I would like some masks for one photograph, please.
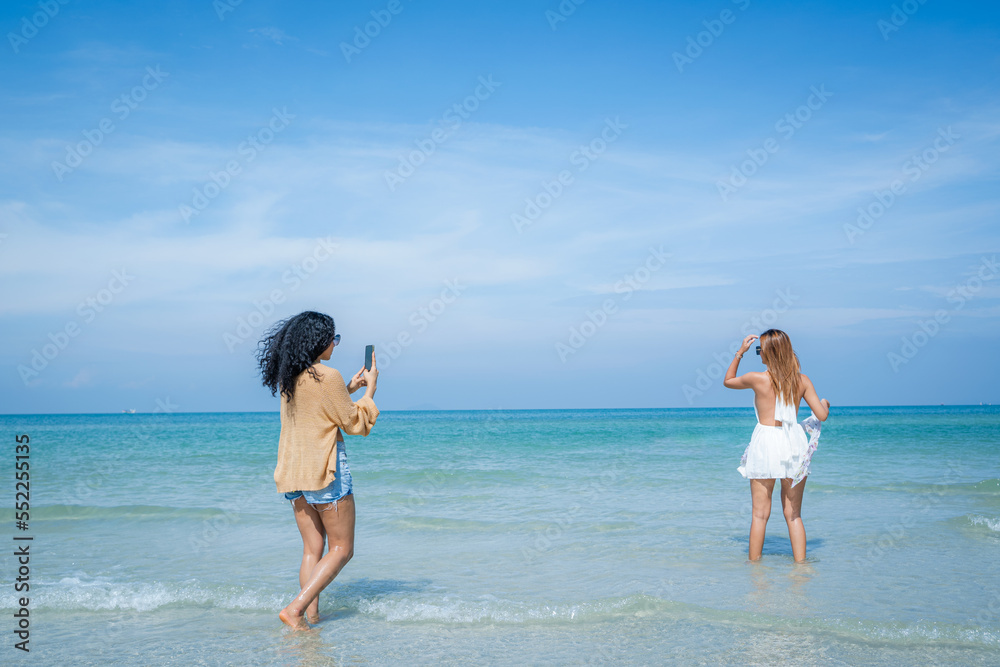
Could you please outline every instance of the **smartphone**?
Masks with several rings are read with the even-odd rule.
[[[372,367],[374,352],[374,345],[367,345],[365,351],[365,369],[370,371]]]

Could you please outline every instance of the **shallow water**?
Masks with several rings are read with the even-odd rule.
[[[749,486],[735,470],[754,423],[752,409],[531,411],[383,412],[371,436],[346,439],[359,513],[355,557],[321,598],[322,621],[315,633],[287,633],[275,614],[296,592],[301,547],[289,505],[275,492],[272,478],[279,425],[277,413],[0,417],[5,432],[31,435],[32,489],[31,662],[39,664],[208,665],[567,664],[1000,664],[1000,410],[992,408],[839,408],[825,425],[802,504],[810,558],[794,565],[777,497],[761,563],[746,563]],[[5,615],[14,607],[9,581],[15,565],[9,555],[3,561]]]

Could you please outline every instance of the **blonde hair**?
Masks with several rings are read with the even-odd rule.
[[[781,330],[769,329],[761,334],[759,340],[761,347],[761,360],[769,369],[771,386],[776,396],[781,396],[785,402],[793,406],[797,404],[800,375],[800,365],[787,334]]]

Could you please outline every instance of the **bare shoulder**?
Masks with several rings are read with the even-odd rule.
[[[808,376],[803,373],[800,373],[800,380],[801,384],[805,387],[811,387],[812,383]]]
[[[768,374],[765,372],[747,372],[745,375],[752,384],[757,385],[770,385],[770,380]]]

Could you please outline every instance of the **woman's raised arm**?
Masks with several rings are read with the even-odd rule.
[[[736,354],[727,371],[724,381],[724,386],[733,389],[741,389],[752,388],[752,374],[748,373],[741,376],[737,377],[737,373],[740,361],[745,353],[753,342],[759,336],[753,335],[748,335],[745,338],[739,350]]]

